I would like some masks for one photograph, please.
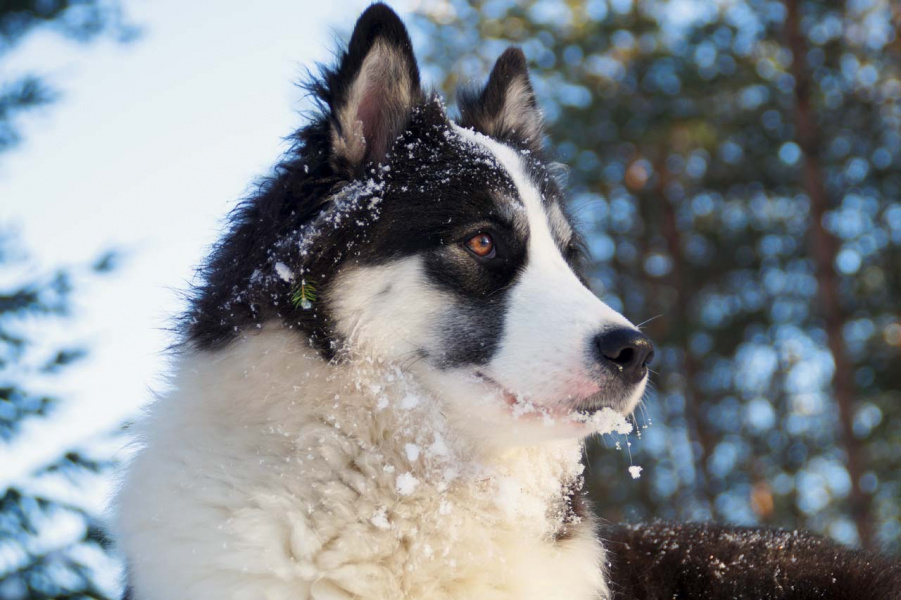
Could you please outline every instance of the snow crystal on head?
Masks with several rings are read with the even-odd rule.
[[[277,275],[284,281],[289,283],[294,281],[295,277],[293,273],[287,265],[280,261],[275,263],[274,267]],[[255,273],[259,273],[256,270]]]
[[[355,218],[354,226],[363,229],[372,222],[378,220],[381,215],[382,194],[385,187],[385,180],[381,177],[351,182],[345,186],[338,192],[329,198],[326,208],[314,219],[300,228],[294,241],[299,256],[307,259],[315,242],[321,237],[330,235],[339,229],[351,218]],[[378,176],[390,169],[386,166],[376,170]]]

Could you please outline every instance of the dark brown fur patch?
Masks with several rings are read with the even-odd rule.
[[[606,527],[601,533],[605,542],[613,600],[659,600],[676,598],[716,600],[901,600],[901,562],[871,553],[848,548],[810,533],[759,528],[733,528],[702,524],[652,523],[635,525]]]

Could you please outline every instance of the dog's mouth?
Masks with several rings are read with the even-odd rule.
[[[480,371],[476,371],[474,374],[477,379],[488,384],[494,388],[499,392],[507,406],[514,407],[520,400],[515,393],[511,392],[495,380]]]
[[[606,409],[616,410],[617,402],[607,401],[601,393],[596,393],[584,398],[570,400],[551,406],[535,403],[526,397],[511,391],[494,379],[479,370],[474,373],[476,378],[492,387],[501,397],[514,418],[542,419],[547,423],[558,419],[578,423],[585,423],[593,420],[597,414]]]

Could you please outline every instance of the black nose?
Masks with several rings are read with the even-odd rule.
[[[632,329],[621,328],[607,331],[597,335],[594,342],[600,361],[617,372],[621,373],[624,379],[631,384],[637,384],[647,373],[647,367],[654,358],[654,350],[652,342],[640,332]]]

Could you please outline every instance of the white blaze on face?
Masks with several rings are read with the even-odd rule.
[[[503,336],[498,351],[483,372],[509,391],[535,403],[549,405],[582,399],[603,390],[596,373],[592,374],[593,359],[590,348],[594,337],[602,331],[624,327],[635,328],[627,319],[602,302],[580,282],[563,257],[551,233],[551,218],[561,219],[562,215],[548,215],[538,190],[525,171],[525,163],[515,150],[470,130],[456,128],[464,139],[482,146],[492,153],[511,178],[523,203],[529,227],[529,237],[526,267],[509,293]]]

